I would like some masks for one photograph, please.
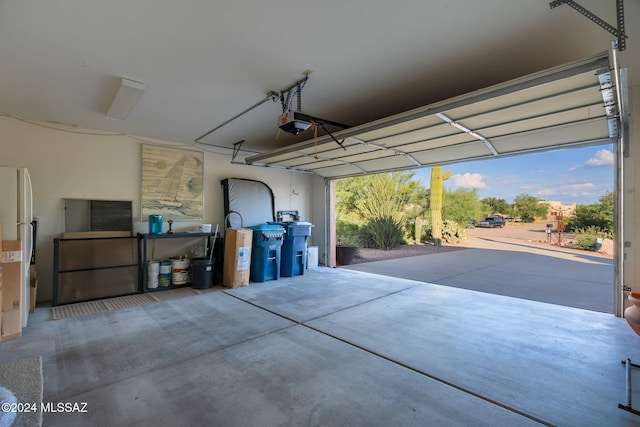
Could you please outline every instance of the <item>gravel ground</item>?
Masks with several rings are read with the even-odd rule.
[[[432,244],[424,243],[423,244],[403,245],[396,249],[387,251],[382,249],[360,248],[354,259],[353,264],[392,259],[415,256],[424,255],[468,249],[467,247],[449,245],[437,247]]]
[[[520,223],[510,223],[503,229],[485,229],[479,228],[467,229],[468,239],[458,245],[445,245],[437,247],[430,243],[403,245],[396,249],[387,251],[379,249],[361,248],[354,259],[353,264],[415,256],[441,253],[474,248],[478,239],[498,239],[502,238],[520,240],[529,244],[550,245],[550,243],[546,243],[546,221],[528,224]],[[613,249],[611,241],[605,241],[601,253],[592,252],[589,254],[613,258]],[[564,240],[564,245],[569,251],[574,236],[568,233]],[[557,242],[555,232],[552,236],[553,243]]]

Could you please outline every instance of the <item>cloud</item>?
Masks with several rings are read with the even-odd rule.
[[[588,159],[585,164],[585,167],[590,168],[613,165],[614,161],[614,157],[613,152],[606,149],[603,149],[596,152],[595,157]]]
[[[459,188],[465,188],[486,189],[488,188],[487,183],[483,182],[484,178],[481,174],[477,173],[467,173],[463,174],[456,174],[451,176],[450,179],[454,187]]]
[[[595,187],[594,184],[589,182],[590,183],[570,184],[566,185],[562,185],[555,187],[549,187],[541,189],[537,192],[538,195],[543,197],[556,196],[579,197],[577,196],[591,196],[595,195],[594,191]]]
[[[556,194],[557,194],[557,190],[553,188],[546,188],[539,190],[537,193],[538,195],[547,197],[548,196],[552,196]]]
[[[563,192],[576,192],[588,190],[592,189],[594,186],[594,184],[589,182],[590,183],[573,184],[567,185],[563,185],[559,187]]]

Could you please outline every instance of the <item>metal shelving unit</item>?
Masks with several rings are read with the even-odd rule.
[[[153,241],[161,239],[170,239],[205,238],[205,254],[211,249],[211,240],[215,233],[181,232],[176,233],[151,234],[147,233],[138,233],[138,276],[140,287],[142,293],[163,291],[172,289],[188,287],[193,284],[188,283],[155,288],[147,288],[147,276],[146,271],[148,259],[148,252],[147,248],[149,240]]]

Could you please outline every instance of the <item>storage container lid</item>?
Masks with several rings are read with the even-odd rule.
[[[265,222],[265,224],[261,224],[248,227],[254,230],[259,231],[263,231],[267,230],[274,231],[284,231],[283,227],[280,225],[273,223],[266,224]]]
[[[261,224],[249,227],[255,231],[254,238],[260,235],[264,238],[269,239],[280,238],[285,234],[285,230],[282,226],[274,224]]]

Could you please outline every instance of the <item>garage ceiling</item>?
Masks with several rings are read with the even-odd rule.
[[[277,130],[280,103],[268,101],[195,142],[201,136],[263,99],[269,91],[280,92],[302,78],[304,70],[313,70],[303,91],[303,112],[355,127],[573,61],[610,49],[616,37],[566,4],[552,8],[549,0],[403,0],[399,2],[278,0],[269,3],[252,0],[133,0],[4,0],[0,2],[0,114],[20,120],[53,122],[139,138],[182,144],[231,157],[236,142],[244,141],[235,161],[312,139],[309,131],[294,136]],[[627,0],[624,5],[627,39],[626,50],[620,53],[620,65],[629,69],[629,85],[640,84],[640,2]],[[112,120],[105,114],[122,78],[144,83],[146,89],[125,120]],[[581,5],[611,24],[616,24],[616,0],[576,0]],[[487,118],[470,111],[441,110],[478,131],[491,123],[475,122]],[[451,126],[435,126],[443,120],[430,117],[435,127],[424,137],[432,139],[454,131]],[[354,139],[345,142],[349,154],[357,150]],[[504,151],[495,135],[491,135],[498,153]],[[478,152],[487,148],[481,143],[468,147]],[[360,136],[376,140],[385,136],[381,134]],[[329,175],[349,174],[355,171],[325,172]],[[416,152],[420,164],[429,162]],[[461,120],[474,115],[473,123]]]
[[[410,169],[452,162],[503,156],[581,144],[601,144],[615,141],[618,135],[615,80],[612,76],[612,54],[605,52],[592,58],[558,67],[492,87],[336,133],[316,138],[267,153],[251,156],[245,159],[248,164],[283,168],[315,173],[325,178],[335,178],[397,170]]]

